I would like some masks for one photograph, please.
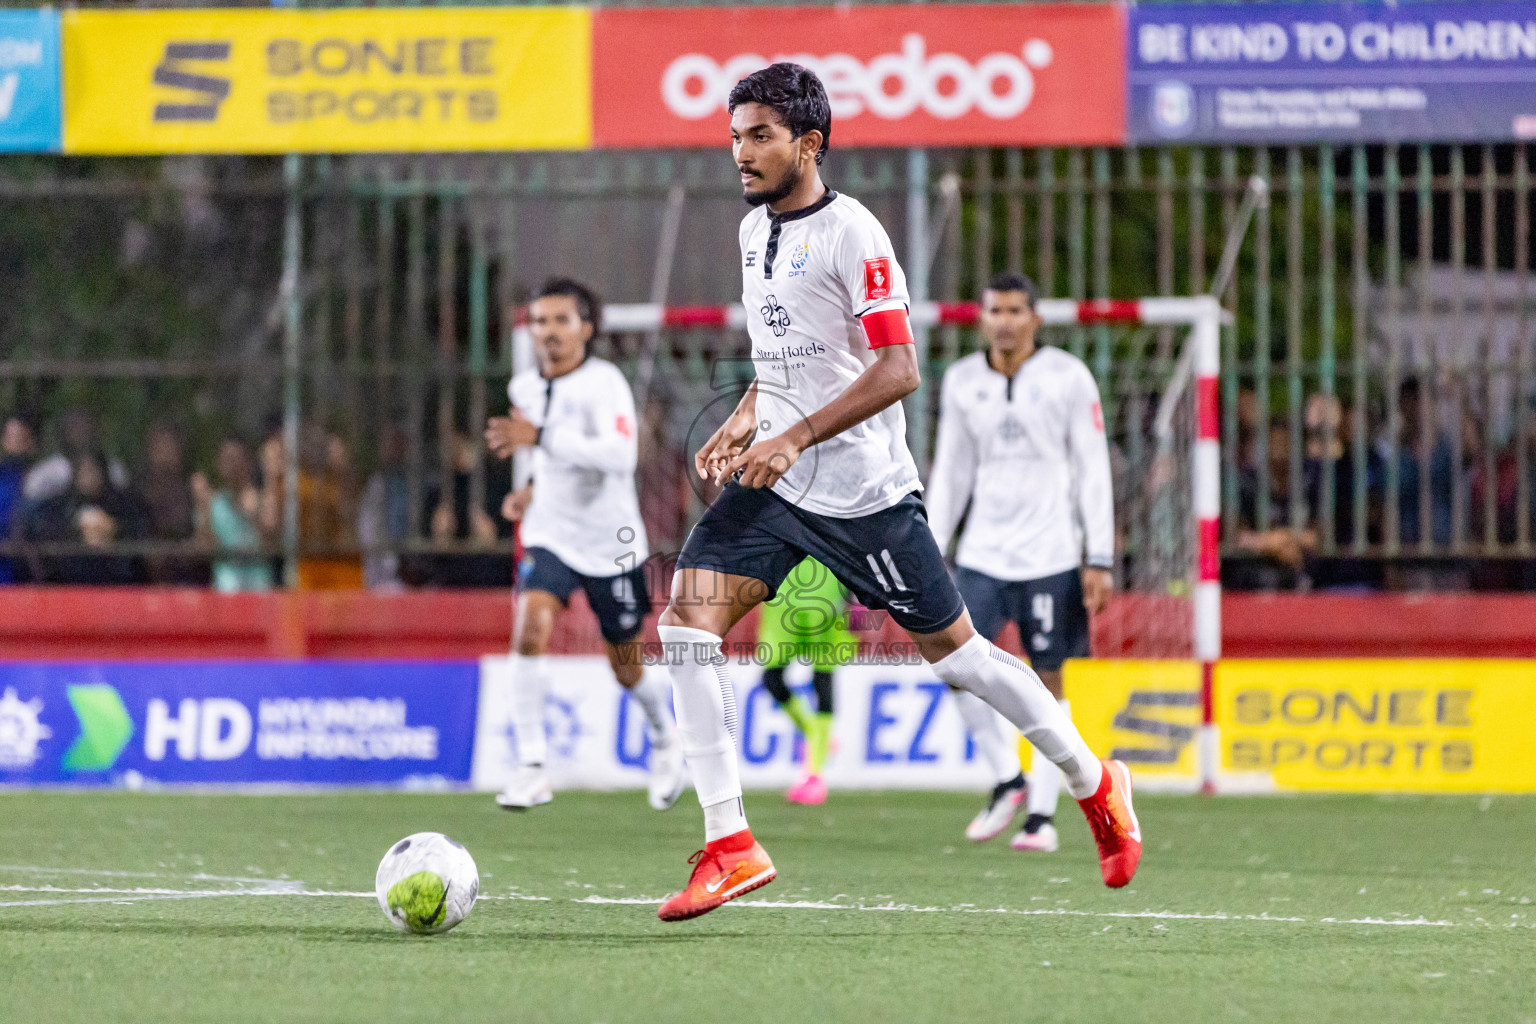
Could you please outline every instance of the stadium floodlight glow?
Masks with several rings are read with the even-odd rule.
[[[1122,532],[1120,507],[1128,507],[1132,522],[1123,533],[1140,533],[1141,548],[1132,560],[1138,579],[1128,580],[1106,630],[1096,630],[1096,637],[1109,636],[1110,656],[1195,659],[1201,667],[1201,722],[1197,742],[1200,788],[1214,792],[1219,766],[1219,742],[1214,721],[1213,669],[1221,654],[1221,592],[1219,578],[1220,466],[1218,388],[1221,325],[1230,318],[1213,295],[1112,300],[1041,299],[1036,306],[1046,328],[1095,326],[1186,329],[1183,343],[1162,374],[1115,390],[1100,382],[1107,396],[1130,390],[1142,399],[1150,414],[1140,418],[1122,417],[1121,442],[1149,453],[1126,474],[1129,494],[1117,494],[1117,532]],[[616,333],[648,332],[668,328],[745,328],[748,316],[742,305],[678,306],[645,303],[608,305],[604,312],[604,330]],[[979,318],[979,304],[966,302],[916,302],[910,309],[914,327],[973,326]]]

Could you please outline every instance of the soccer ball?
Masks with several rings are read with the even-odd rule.
[[[424,934],[444,933],[460,923],[470,912],[478,895],[478,871],[474,860],[463,845],[440,833],[422,832],[404,838],[392,846],[381,861],[376,876],[376,896],[385,914],[398,929]]]

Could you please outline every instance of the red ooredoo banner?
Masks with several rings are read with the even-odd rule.
[[[735,81],[770,63],[787,59],[814,69],[826,84],[833,113],[833,145],[898,147],[1003,144],[1118,144],[1125,135],[1125,34],[1123,9],[1113,3],[859,7],[597,10],[594,16],[594,124],[596,145],[613,148],[718,145],[729,142],[726,98]]]

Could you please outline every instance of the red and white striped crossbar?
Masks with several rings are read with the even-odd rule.
[[[1220,317],[1219,305],[1209,297],[1171,297],[1134,300],[1091,300],[1041,299],[1036,307],[1047,325],[1132,324],[1173,325],[1198,323],[1203,317]],[[664,328],[695,328],[746,327],[746,311],[740,304],[713,306],[665,306],[658,304],[611,304],[604,308],[604,330],[619,332],[649,331]],[[974,325],[979,316],[979,304],[964,302],[920,302],[911,306],[911,321],[918,327]]]

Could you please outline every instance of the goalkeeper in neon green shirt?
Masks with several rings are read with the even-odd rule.
[[[833,676],[835,669],[851,660],[857,651],[857,641],[849,630],[848,594],[827,567],[808,557],[789,573],[773,600],[764,604],[758,637],[759,653],[765,653],[762,682],[804,737],[804,772],[800,780],[784,794],[790,803],[816,805],[825,802],[827,789],[822,776],[831,740],[833,717]],[[785,668],[799,658],[812,663],[816,708],[814,712],[804,698],[791,692],[785,683]]]

